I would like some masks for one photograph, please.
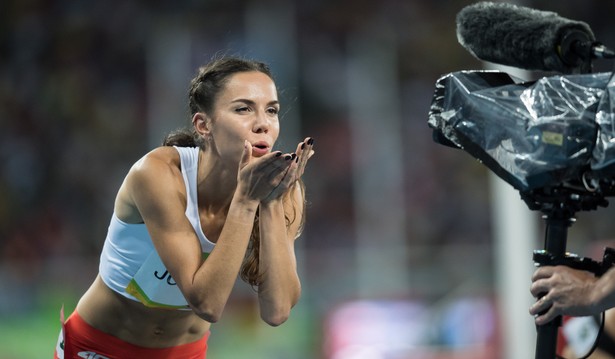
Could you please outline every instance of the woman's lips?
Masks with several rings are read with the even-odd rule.
[[[263,142],[257,142],[259,143],[252,144],[252,152],[253,156],[262,156],[268,153],[270,149],[269,145]]]

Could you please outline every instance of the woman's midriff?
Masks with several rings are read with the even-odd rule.
[[[191,343],[200,339],[209,331],[210,324],[197,316],[191,311],[148,308],[140,303],[124,297],[108,288],[99,276],[78,303],[76,310],[87,323],[96,328],[129,343],[143,347],[156,348],[163,348]]]

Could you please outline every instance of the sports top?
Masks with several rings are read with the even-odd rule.
[[[174,309],[189,309],[187,302],[179,290],[177,285],[164,266],[153,244],[150,236],[144,223],[130,224],[122,221],[113,213],[100,258],[99,273],[105,284],[114,291],[130,299],[142,302],[145,306]],[[197,173],[199,154],[199,147],[175,147],[179,153],[181,162],[181,170],[186,188],[187,197],[186,216],[192,225],[200,242],[204,260],[216,245],[207,239],[202,230],[199,217],[197,198]]]

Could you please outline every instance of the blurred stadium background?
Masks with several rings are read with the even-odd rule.
[[[309,199],[307,228],[297,247],[304,294],[289,321],[277,329],[260,323],[251,290],[239,283],[221,321],[213,326],[208,357],[215,359],[253,358],[282,359],[502,358],[508,339],[502,313],[520,317],[529,333],[535,331],[530,314],[506,311],[497,279],[497,262],[503,259],[496,246],[490,173],[468,155],[433,143],[426,121],[436,79],[445,73],[484,66],[456,43],[455,16],[470,0],[333,0],[235,0],[119,1],[5,0],[0,3],[0,359],[28,359],[51,358],[59,330],[59,312],[62,304],[69,312],[95,276],[116,189],[132,163],[159,143],[166,132],[187,123],[186,88],[197,67],[220,52],[268,61],[276,75],[285,114],[280,149],[289,150],[304,136],[314,136],[318,152],[305,176]],[[592,0],[533,1],[522,4],[587,22],[601,42],[615,47],[615,35],[610,17],[615,13],[615,3]],[[587,256],[593,244],[615,237],[612,207],[580,215],[569,233],[569,250]],[[518,265],[528,274],[532,267],[531,253],[508,253],[523,260]],[[538,229],[530,247],[541,248],[540,214],[530,213]],[[530,304],[529,290],[523,290],[506,299]],[[597,71],[611,71],[610,64],[595,63]]]

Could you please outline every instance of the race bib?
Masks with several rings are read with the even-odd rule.
[[[189,309],[187,302],[178,287],[175,281],[165,267],[157,252],[154,249],[129,283],[126,288],[126,292],[130,294],[136,298],[146,306],[156,308],[179,309]],[[203,253],[203,260],[207,257],[209,253]]]

